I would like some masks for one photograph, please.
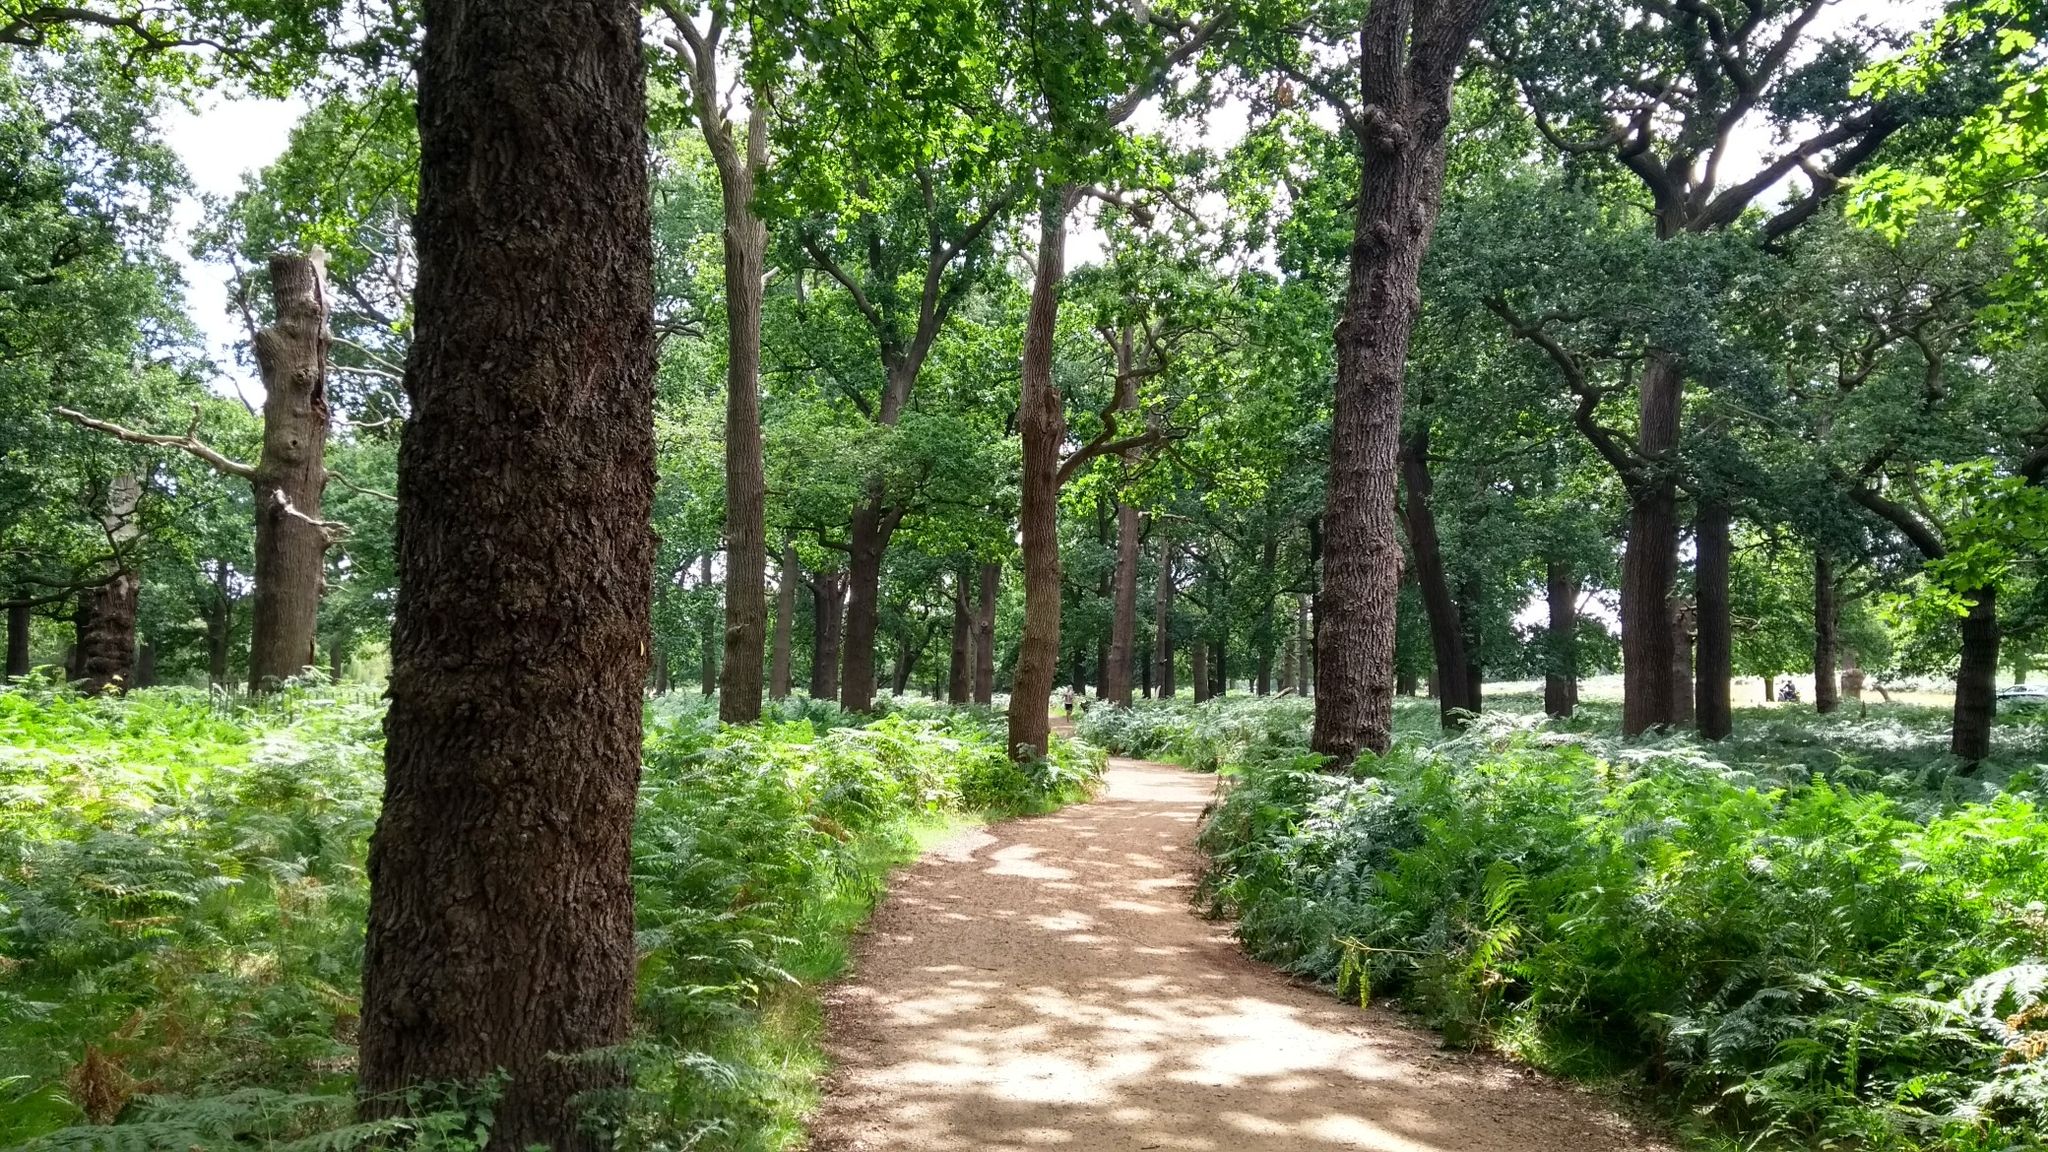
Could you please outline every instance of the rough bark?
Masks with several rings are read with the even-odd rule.
[[[1049,747],[1049,704],[1060,650],[1061,572],[1058,535],[1060,456],[1067,435],[1061,394],[1052,373],[1058,306],[1065,270],[1066,219],[1076,200],[1076,191],[1066,187],[1047,188],[1039,206],[1040,234],[1021,357],[1019,423],[1022,445],[1020,528],[1025,600],[1024,620],[1007,719],[1009,749],[1018,757],[1043,756]]]
[[[810,697],[815,700],[832,700],[837,697],[847,580],[844,571],[818,572],[810,584],[813,590],[814,650],[810,683]]]
[[[770,696],[776,700],[786,699],[791,693],[791,646],[797,587],[800,569],[794,543],[785,543],[781,558],[773,633],[770,679]]]
[[[1695,609],[1689,604],[1675,602],[1667,614],[1670,621],[1673,658],[1669,671],[1673,706],[1672,724],[1676,726],[1688,726],[1693,723],[1694,643]]]
[[[101,584],[82,593],[75,677],[88,694],[124,691],[134,684],[137,600],[140,582],[135,572],[122,567]]]
[[[1576,634],[1578,585],[1569,563],[1552,560],[1547,566],[1546,587],[1548,614],[1544,708],[1549,716],[1561,718],[1572,716],[1576,704],[1577,650]]]
[[[1951,752],[1972,768],[1989,754],[1996,707],[1996,675],[2001,637],[1997,616],[1995,587],[1986,586],[1965,597],[1971,607],[1961,622],[1961,656],[1956,679],[1956,691],[1952,727]]]
[[[270,257],[269,266],[276,321],[256,334],[254,353],[265,390],[262,450],[251,481],[256,511],[250,658],[250,690],[259,693],[300,674],[315,662],[315,635],[330,528],[321,521],[326,472],[323,458],[331,420],[325,388],[330,343],[324,256],[317,252],[309,256],[281,254]]]
[[[701,694],[708,699],[717,692],[719,686],[718,675],[720,651],[718,623],[714,614],[707,613],[703,619],[699,640]],[[699,588],[713,595],[712,555],[707,553],[699,558]]]
[[[974,618],[974,603],[970,596],[970,569],[963,568],[955,577],[954,585],[950,662],[948,667],[947,700],[956,705],[968,703],[972,697],[974,652],[973,648]]]
[[[1346,766],[1362,751],[1384,752],[1391,743],[1396,603],[1401,554],[1394,500],[1406,351],[1419,302],[1418,277],[1441,199],[1451,87],[1469,44],[1490,6],[1483,0],[1397,0],[1369,6],[1361,33],[1361,104],[1351,127],[1362,161],[1346,296],[1336,333],[1337,375],[1331,434],[1331,466],[1323,524],[1323,570],[1312,748]]]
[[[1174,545],[1170,535],[1161,529],[1159,560],[1154,602],[1153,680],[1159,699],[1172,699],[1176,693],[1172,615],[1175,589],[1173,572],[1175,555]]]
[[[32,671],[30,645],[32,626],[31,607],[26,603],[10,602],[7,609],[4,679],[10,682],[26,676]]]
[[[1837,628],[1839,615],[1832,561],[1825,553],[1816,551],[1814,567],[1814,607],[1815,631],[1813,669],[1814,681],[1814,706],[1817,714],[1830,714],[1839,708],[1837,670]]]
[[[849,533],[849,557],[839,701],[849,712],[872,712],[876,684],[875,663],[880,604],[880,575],[887,546],[903,516],[903,509],[887,507],[878,492],[854,510]]]
[[[1696,724],[1701,735],[1710,740],[1723,740],[1732,733],[1732,624],[1730,604],[1730,517],[1726,507],[1703,501],[1697,512],[1695,523],[1696,552],[1695,565],[1696,607],[1694,622],[1696,634],[1694,697]]]
[[[1467,716],[1480,711],[1467,649],[1466,625],[1449,580],[1431,504],[1433,481],[1428,466],[1430,435],[1426,425],[1408,434],[1401,448],[1400,462],[1406,498],[1400,509],[1414,563],[1413,573],[1425,612],[1435,662],[1441,723],[1446,729],[1460,727]]]
[[[976,624],[973,699],[976,704],[992,705],[995,675],[995,622],[1001,567],[999,563],[985,563],[980,567]]]
[[[1622,565],[1621,610],[1624,688],[1623,733],[1630,736],[1674,724],[1676,713],[1672,670],[1676,656],[1669,605],[1678,565],[1679,526],[1674,482],[1654,467],[1630,486],[1630,518]],[[1668,458],[1676,450],[1681,416],[1682,378],[1677,359],[1667,351],[1653,350],[1647,360],[1639,385],[1639,453],[1654,462]]]
[[[420,60],[417,333],[405,374],[411,409],[399,457],[398,573],[383,809],[370,849],[359,1072],[363,1112],[376,1117],[402,1108],[405,1090],[505,1076],[486,1147],[581,1152],[604,1142],[579,1122],[579,1096],[621,1084],[618,1062],[589,1055],[630,1040],[636,956],[631,851],[651,622],[654,333],[642,35],[639,8],[616,0],[425,0]]]

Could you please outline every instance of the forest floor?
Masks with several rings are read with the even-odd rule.
[[[1598,1098],[1492,1056],[1446,1050],[1435,1035],[1382,1008],[1362,1010],[1244,957],[1225,924],[1202,919],[1191,906],[1197,826],[1217,779],[1143,761],[1116,759],[1099,799],[1047,815],[969,831],[898,874],[860,946],[853,974],[827,997],[827,1046],[834,1068],[813,1127],[818,1152],[1062,1149],[1441,1152],[1605,1152],[1668,1147],[1636,1130]]]

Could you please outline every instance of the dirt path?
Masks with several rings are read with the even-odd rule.
[[[1263,1152],[1371,1149],[1383,1152],[1607,1152],[1664,1147],[1640,1137],[1593,1099],[1495,1059],[1453,1053],[1389,1013],[1356,1009],[1242,957],[1224,926],[1204,921],[1189,908],[1194,831],[1215,779],[1136,761],[1114,760],[1102,799],[1046,817],[1015,821],[967,834],[899,874],[862,947],[855,974],[828,1001],[829,1047],[836,1069],[815,1125],[814,1148],[826,1151],[1197,1150]]]

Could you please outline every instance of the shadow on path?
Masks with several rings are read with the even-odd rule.
[[[1658,1148],[1590,1098],[1492,1058],[1456,1054],[1386,1012],[1358,1010],[1242,957],[1224,925],[1204,921],[1190,909],[1195,829],[1215,779],[1143,762],[1116,760],[1103,798],[1045,817],[1014,821],[966,834],[898,875],[863,944],[855,974],[828,997],[828,1047],[836,1069],[815,1123],[813,1147],[828,1152],[863,1150],[1319,1150],[1581,1152]]]

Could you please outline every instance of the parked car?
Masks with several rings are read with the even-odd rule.
[[[2048,686],[2028,684],[2016,684],[2001,690],[1997,698],[1999,711],[2030,711],[2048,707]]]

